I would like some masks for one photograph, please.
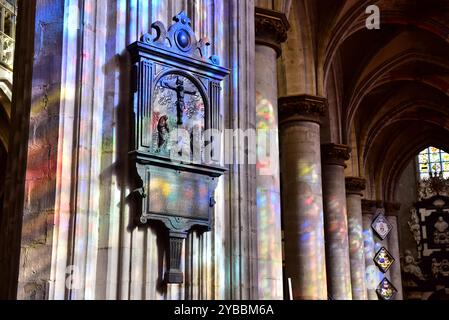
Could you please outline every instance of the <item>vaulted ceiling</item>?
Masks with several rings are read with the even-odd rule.
[[[338,108],[341,119],[342,133],[341,142],[356,145],[358,152],[358,164],[361,175],[370,178],[372,186],[371,196],[393,201],[395,186],[402,172],[410,161],[420,150],[429,145],[434,145],[449,150],[449,0],[400,0],[362,1],[318,0],[313,3],[315,12],[316,48],[319,74],[317,78],[322,78],[325,95],[339,95],[331,108]],[[381,17],[380,30],[367,30],[365,23],[367,16],[365,8],[373,4],[379,6]],[[336,87],[342,89],[334,93]],[[338,76],[334,77],[337,69]]]

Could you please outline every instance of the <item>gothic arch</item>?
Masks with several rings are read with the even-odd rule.
[[[318,35],[317,74],[317,88],[323,87],[323,93],[329,99],[330,113],[338,111],[342,118],[332,124],[341,126],[341,143],[349,144],[358,160],[352,159],[350,171],[354,171],[354,166],[358,166],[361,175],[368,179],[367,192],[371,198],[394,200],[394,189],[401,171],[421,146],[425,146],[431,142],[437,143],[445,140],[449,133],[447,119],[449,112],[449,65],[446,58],[449,54],[449,44],[445,22],[449,13],[449,6],[440,1],[441,7],[435,0],[432,5],[415,2],[397,1],[393,3],[381,0],[373,3],[368,1],[348,1],[325,22],[319,23],[328,27],[327,32]],[[365,24],[367,16],[365,12],[366,7],[372,4],[378,5],[381,11],[381,30],[367,30]],[[318,11],[325,7],[324,2],[317,1]],[[334,98],[336,90],[342,92],[338,100]],[[334,88],[336,83],[340,85],[340,90]],[[407,95],[414,97],[406,101]],[[419,120],[422,127],[416,126]]]
[[[430,146],[434,146],[440,149],[449,150],[449,143],[439,140],[434,137],[440,133],[436,130],[430,132],[425,136],[417,141],[413,146],[403,152],[400,157],[398,157],[397,161],[393,164],[388,172],[386,172],[386,178],[383,184],[383,197],[386,201],[391,202],[397,202],[397,188],[401,177],[405,169],[412,159],[421,151],[425,148]],[[447,130],[445,134],[449,134]]]
[[[322,54],[320,61],[322,61],[323,78],[324,82],[330,67],[335,58],[334,55],[345,42],[356,33],[366,29],[366,18],[368,17],[365,10],[369,5],[377,5],[381,11],[381,28],[385,28],[385,26],[395,26],[415,29],[430,33],[439,38],[444,42],[449,43],[449,39],[447,36],[447,28],[444,23],[444,19],[436,19],[430,16],[425,16],[419,20],[414,19],[416,12],[428,11],[434,9],[444,11],[449,9],[447,5],[434,0],[428,1],[424,4],[417,2],[411,4],[404,1],[398,1],[395,3],[383,0],[376,1],[348,1],[326,37],[323,39]],[[408,7],[410,10],[403,10]]]
[[[314,46],[314,28],[312,19],[314,8],[313,2],[309,1],[293,1],[289,15],[290,29],[288,32],[288,39],[282,46],[282,54],[279,65],[280,72],[279,87],[279,96],[301,94],[317,94],[315,66],[316,56]]]

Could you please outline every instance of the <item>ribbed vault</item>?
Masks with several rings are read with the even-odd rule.
[[[368,179],[368,197],[390,201],[395,201],[395,187],[405,167],[418,152],[427,146],[432,145],[448,150],[449,142],[449,36],[449,1],[386,1],[335,1],[336,6],[330,11],[328,1],[316,1],[317,16],[325,18],[317,24],[321,33],[316,33],[317,45],[317,87],[322,89],[323,95],[330,97],[329,128],[340,126],[341,136],[329,134],[331,140],[352,145],[357,161],[353,161],[357,167],[351,169]],[[372,4],[379,6],[381,14],[381,30],[368,30],[365,26],[365,21],[368,16],[365,12],[366,7]]]

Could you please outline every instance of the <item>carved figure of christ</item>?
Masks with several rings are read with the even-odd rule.
[[[162,87],[165,88],[175,91],[177,95],[176,108],[177,106],[177,124],[178,126],[183,124],[182,120],[183,112],[185,107],[185,103],[184,99],[186,94],[189,95],[195,95],[198,93],[195,91],[189,91],[185,89],[184,85],[184,81],[180,80],[182,79],[177,78],[175,86],[171,85],[167,82],[163,81],[161,84]]]

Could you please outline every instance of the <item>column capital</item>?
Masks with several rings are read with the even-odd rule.
[[[255,22],[256,44],[264,45],[273,48],[277,52],[278,58],[281,54],[281,44],[287,40],[287,32],[290,27],[290,25],[285,14],[284,13],[273,10],[257,7],[255,9]]]
[[[376,212],[377,208],[381,208],[382,207],[382,203],[381,201],[373,200],[362,199],[362,213],[365,214],[373,214],[373,216]]]
[[[280,97],[278,102],[279,108],[279,119],[280,123],[284,122],[297,121],[304,121],[315,122],[319,124],[321,123],[320,118],[325,115],[325,112],[327,108],[327,99],[321,97],[303,94],[304,95],[299,95]]]
[[[362,178],[358,177],[346,177],[345,180],[346,193],[349,194],[355,194],[362,195],[366,187],[366,180]]]
[[[362,199],[362,210],[363,214],[376,214],[378,211],[378,209],[383,209],[383,211],[385,211],[384,204],[384,202],[380,200],[372,200]]]
[[[334,165],[345,166],[345,161],[350,160],[350,149],[347,145],[337,144],[329,143],[331,144],[323,144],[321,147],[322,162],[325,164],[330,164]]]
[[[400,203],[392,202],[384,202],[385,214],[387,216],[398,216],[400,211],[401,205]]]

